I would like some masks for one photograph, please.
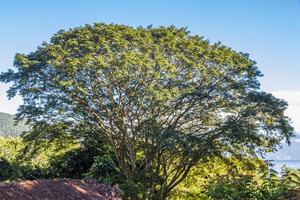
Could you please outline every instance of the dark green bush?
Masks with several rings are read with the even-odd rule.
[[[144,189],[146,184],[146,179],[144,183],[139,182],[138,180],[134,180],[126,178],[118,167],[117,162],[114,156],[110,155],[104,155],[102,156],[96,156],[94,160],[94,162],[91,166],[88,173],[85,174],[85,178],[88,179],[93,179],[100,183],[105,184],[113,185],[117,184],[120,186],[122,193],[122,198],[125,199],[129,199],[133,200],[137,199],[141,199],[145,191]]]
[[[10,162],[4,158],[1,158],[0,156],[0,181],[5,181],[11,179],[13,173],[13,169]]]
[[[0,158],[0,181],[7,181],[20,180],[18,179],[25,180],[31,180],[43,178],[45,177],[45,173],[44,170],[37,166],[27,165],[20,165],[16,163],[10,162],[4,158]]]
[[[45,170],[41,168],[38,166],[26,165],[22,165],[20,166],[16,165],[15,168],[15,178],[25,180],[32,180],[44,178],[47,178]]]
[[[85,174],[85,178],[90,179],[94,179],[101,183],[109,184],[110,185],[114,184],[119,181],[121,177],[120,170],[117,166],[117,164],[114,158],[110,155],[105,155],[103,156],[99,156],[95,157],[94,162],[91,166],[88,173]]]
[[[75,149],[59,156],[60,157],[55,157],[50,159],[50,163],[46,173],[48,178],[55,178],[59,177],[64,178],[72,178],[81,179],[83,178],[85,173],[88,173],[91,166],[93,164],[95,155],[99,154],[99,152],[94,151],[90,149]]]

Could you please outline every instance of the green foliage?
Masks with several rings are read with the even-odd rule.
[[[283,167],[282,173],[282,177],[283,177],[285,181],[286,179],[286,184],[291,188],[296,189],[300,189],[300,169],[292,169],[285,166],[286,167]]]
[[[17,137],[0,137],[0,151],[1,165],[0,163],[1,169],[1,181],[8,181],[22,179],[28,179],[30,180],[43,177],[43,172],[40,166],[35,165],[31,165],[33,164],[24,160],[22,154],[23,156],[22,150],[24,149],[25,145],[21,138]]]
[[[137,179],[129,179],[124,176],[121,171],[117,164],[117,162],[113,155],[105,155],[103,156],[96,156],[94,160],[94,162],[91,166],[88,173],[84,174],[86,180],[87,179],[91,179],[96,180],[100,183],[108,184],[111,185],[118,184],[120,187],[122,191],[122,195],[123,199],[128,199],[133,200],[138,199],[142,199],[145,197],[145,193],[147,192],[146,182],[142,183],[139,178],[135,177]]]
[[[105,155],[101,157],[99,156],[95,157],[94,163],[91,166],[88,173],[85,174],[85,178],[90,179],[96,179],[98,182],[107,184],[112,185],[117,184],[115,183],[120,183],[120,170],[117,165],[116,161],[109,155]]]
[[[185,29],[172,26],[155,28],[134,28],[122,25],[94,24],[59,32],[52,37],[49,43],[44,43],[33,52],[27,55],[21,54],[16,55],[14,64],[16,68],[0,75],[0,82],[12,83],[7,96],[12,97],[19,93],[24,99],[17,115],[17,120],[26,120],[33,128],[25,136],[26,141],[33,141],[35,147],[50,141],[59,141],[63,138],[71,138],[81,143],[101,147],[104,141],[112,149],[118,168],[126,178],[127,184],[137,188],[137,199],[166,199],[172,190],[185,179],[192,168],[200,163],[204,163],[213,157],[246,157],[272,151],[284,138],[288,141],[293,132],[289,119],[284,115],[288,103],[260,90],[258,79],[261,74],[253,60],[246,54],[237,52],[219,43],[212,44],[200,37],[192,35]],[[97,168],[110,163],[103,158],[99,158]]]
[[[0,181],[5,181],[11,176],[13,169],[12,171],[12,167],[10,163],[5,158],[1,158],[0,156]]]
[[[217,182],[208,186],[208,190],[207,192],[209,197],[215,200],[238,200],[242,199],[255,200],[277,200],[283,198],[288,191],[288,186],[284,185],[282,180],[279,179],[276,175],[267,173],[263,173],[258,176],[248,175],[236,176],[232,176],[234,177],[228,175],[219,177],[217,180]]]
[[[127,200],[143,199],[144,197],[144,200],[147,193],[144,188],[146,187],[141,182],[137,182],[131,179],[125,179],[124,182],[121,183],[120,187],[123,192],[122,197]]]
[[[12,162],[13,162],[17,161],[20,154],[25,145],[20,137],[4,137],[0,136],[0,157],[5,158],[7,161]]]
[[[50,158],[48,167],[46,169],[47,175],[49,178],[66,177],[70,178],[83,179],[85,173],[88,173],[91,166],[94,162],[94,157],[100,153],[96,152],[91,149],[88,149],[80,148],[78,149],[74,149],[58,156]]]
[[[43,154],[44,161],[40,164],[26,159],[22,160],[20,157],[22,150],[26,146],[20,138],[2,138],[0,145],[3,153],[0,157],[0,181],[9,181],[21,179],[30,180],[44,178],[56,178],[60,177],[75,178],[96,179],[98,182],[112,185],[119,184],[123,192],[123,199],[142,199],[148,196],[146,177],[141,177],[135,176],[136,179],[129,179],[124,176],[117,164],[117,161],[111,153],[104,151],[99,152],[97,149],[74,148],[72,143],[69,144],[69,150],[57,154],[58,147],[43,148],[39,150],[38,154]],[[221,159],[216,157],[205,163],[199,164],[193,168],[187,178],[176,187],[172,192],[169,199],[176,200],[212,199],[217,200],[237,200],[241,199],[258,200],[277,200],[288,195],[290,190],[299,188],[299,170],[293,170],[288,168],[284,168],[281,178],[269,170],[265,162],[259,159],[245,159],[241,160],[231,159]],[[35,155],[32,159],[42,156]],[[143,172],[138,176],[145,176]],[[55,146],[58,143],[49,143]],[[144,184],[139,180],[145,180]],[[46,158],[45,155],[52,155]],[[53,152],[44,152],[46,151],[55,151]]]
[[[1,113],[0,111],[0,136],[16,136],[20,135],[23,132],[28,130],[30,128],[23,123],[24,122],[20,122],[16,124],[15,124],[16,122],[14,120],[15,116],[5,113]]]
[[[45,169],[37,165],[32,165],[28,163],[21,164],[19,165],[18,163],[14,163],[14,176],[10,179],[13,180],[19,179],[24,180],[34,180],[43,178],[47,178],[46,174]]]
[[[31,152],[28,145],[25,141],[18,137],[0,137],[0,157],[3,161],[2,165],[3,171],[1,175],[3,180],[10,180],[27,179],[31,180],[36,179],[54,177],[65,177],[62,171],[66,173],[76,172],[80,173],[82,171],[78,170],[83,166],[78,166],[78,169],[71,168],[65,169],[72,165],[66,166],[61,165],[59,168],[53,164],[55,163],[59,163],[61,156],[70,159],[71,152],[78,150],[78,146],[69,140],[65,140],[63,145],[57,140],[48,143],[44,141],[44,144],[40,146],[38,150],[35,148],[36,152]],[[85,162],[77,157],[77,161]],[[75,177],[76,173],[75,173],[70,178]],[[76,159],[71,161],[75,163]],[[64,160],[65,164],[68,160]],[[6,173],[7,170],[10,173]],[[83,153],[87,156],[88,154]],[[88,165],[87,171],[89,167]]]
[[[256,176],[262,171],[268,171],[268,167],[264,161],[260,159],[253,158],[243,159],[238,159],[232,158],[222,159],[215,157],[204,163],[200,163],[195,167],[191,171],[185,180],[180,183],[171,193],[171,200],[178,200],[209,199],[207,192],[207,188],[211,186],[212,184],[216,184],[218,179],[225,176],[234,177],[243,175],[244,176]]]

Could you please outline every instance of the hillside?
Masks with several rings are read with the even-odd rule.
[[[0,136],[17,136],[19,135],[24,131],[28,129],[28,128],[29,127],[24,124],[20,123],[17,125],[15,125],[14,116],[9,114],[0,112]]]

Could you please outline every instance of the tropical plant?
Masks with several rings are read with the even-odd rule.
[[[217,200],[242,200],[240,199],[247,200],[277,200],[281,199],[285,196],[288,191],[288,186],[282,183],[284,183],[277,175],[273,173],[269,173],[268,171],[265,171],[256,175],[245,175],[233,176],[227,175],[218,177],[217,182],[209,185],[207,191],[208,196],[212,199]]]
[[[284,180],[285,180],[287,185],[291,188],[296,189],[300,189],[300,169],[292,169],[285,166],[282,169],[282,176]]]

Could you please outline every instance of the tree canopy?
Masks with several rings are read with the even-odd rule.
[[[284,115],[287,103],[261,90],[258,79],[261,75],[254,61],[246,54],[237,52],[219,43],[213,44],[199,36],[190,34],[185,28],[167,27],[142,27],[134,28],[122,25],[100,23],[71,29],[67,31],[60,31],[51,38],[50,42],[45,42],[32,53],[16,55],[14,64],[16,70],[10,70],[0,76],[1,82],[12,83],[7,96],[12,97],[19,93],[24,101],[18,110],[17,119],[26,121],[34,128],[24,136],[29,139],[51,138],[63,134],[72,135],[83,142],[95,145],[104,140],[111,148],[115,155],[119,167],[126,178],[139,186],[142,194],[136,198],[147,199],[165,199],[172,189],[186,177],[192,167],[214,156],[224,157],[231,156],[253,156],[270,151],[274,151],[277,145],[284,139],[288,141],[293,132],[289,119]]]

